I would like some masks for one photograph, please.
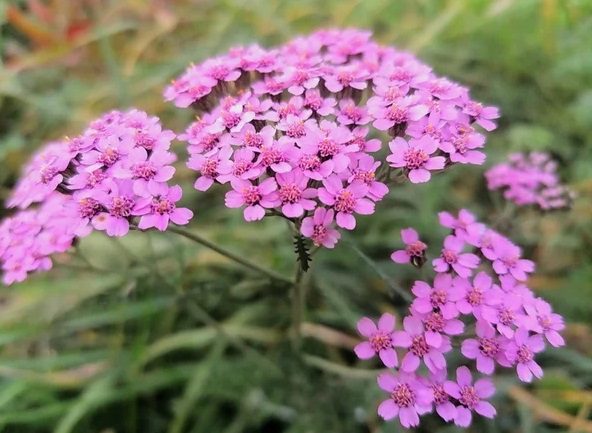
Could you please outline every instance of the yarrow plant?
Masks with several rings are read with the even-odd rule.
[[[494,120],[499,116],[496,108],[483,106],[470,98],[468,89],[436,74],[410,54],[374,43],[369,32],[354,30],[326,30],[293,40],[285,45],[270,50],[255,46],[234,48],[226,54],[190,67],[165,90],[165,98],[179,107],[192,107],[200,115],[179,138],[187,142],[190,156],[188,167],[198,173],[194,188],[203,192],[216,183],[229,186],[225,201],[227,207],[243,209],[245,221],[256,221],[268,216],[281,216],[292,221],[301,235],[311,239],[315,245],[333,248],[339,238],[339,230],[354,230],[358,215],[374,214],[376,204],[388,193],[387,182],[400,172],[413,183],[428,182],[432,174],[456,164],[483,164],[484,131],[495,130]],[[377,155],[382,148],[390,150],[385,163]]]
[[[378,408],[378,414],[387,421],[397,417],[404,427],[419,426],[419,416],[434,411],[445,421],[465,428],[470,424],[474,413],[491,419],[497,412],[488,399],[496,392],[490,377],[499,368],[515,368],[519,379],[525,383],[543,377],[543,371],[535,357],[548,344],[556,348],[565,344],[560,332],[564,327],[563,318],[554,312],[547,302],[536,296],[526,283],[529,274],[534,271],[534,263],[522,257],[521,249],[500,233],[480,222],[467,210],[461,210],[457,216],[444,211],[439,214],[440,225],[450,230],[439,257],[432,260],[434,275],[432,282],[417,280],[411,288],[414,298],[403,321],[403,331],[395,331],[395,316],[384,313],[376,326],[367,316],[359,321],[358,329],[365,341],[356,346],[355,352],[360,359],[369,359],[377,352],[384,366],[397,371],[378,375],[378,386],[390,395]],[[398,264],[414,263],[412,257],[425,257],[427,248],[413,228],[406,228],[401,233],[406,249],[396,251],[391,258]],[[452,376],[450,360],[453,351],[461,356],[461,365],[456,368],[456,379]],[[473,382],[471,371],[483,377]]]
[[[310,260],[309,245],[331,249],[341,240],[343,230],[355,230],[358,216],[373,214],[392,184],[408,179],[412,184],[429,182],[434,175],[457,164],[483,165],[486,133],[495,129],[498,110],[470,99],[469,89],[438,75],[412,55],[374,42],[369,32],[351,29],[319,31],[269,50],[256,45],[231,49],[228,53],[191,66],[165,89],[164,98],[179,107],[195,109],[198,117],[177,138],[187,146],[187,167],[196,173],[193,187],[204,192],[216,185],[224,185],[227,208],[239,209],[248,223],[272,216],[287,219],[294,230],[296,252],[300,265],[293,281],[170,224],[187,225],[194,212],[178,205],[184,192],[174,181],[176,155],[170,149],[176,134],[162,127],[159,119],[136,109],[109,112],[91,123],[82,135],[46,144],[28,162],[7,203],[16,211],[0,224],[0,263],[4,284],[22,281],[32,272],[51,269],[51,255],[69,250],[78,239],[98,230],[112,237],[126,236],[130,230],[171,230],[202,244],[235,261],[293,286],[294,334],[299,334],[299,281]],[[562,346],[563,319],[526,285],[535,263],[522,257],[522,250],[509,239],[479,221],[466,209],[455,215],[445,212],[439,214],[440,225],[451,230],[437,254],[429,256],[428,245],[412,227],[401,230],[402,244],[390,256],[399,265],[432,266],[435,275],[431,281],[416,281],[411,288],[413,300],[399,327],[395,316],[385,312],[375,324],[370,318],[361,319],[357,327],[364,340],[354,348],[359,359],[377,358],[391,371],[380,374],[377,385],[388,394],[377,410],[385,420],[398,419],[404,427],[418,426],[421,416],[434,411],[444,420],[466,428],[475,413],[490,418],[497,412],[488,400],[496,390],[490,378],[473,378],[473,374],[490,376],[499,368],[515,368],[519,379],[527,383],[544,374],[535,357],[547,345]],[[490,189],[504,188],[506,197],[520,204],[536,204],[544,209],[562,207],[565,193],[556,176],[554,165],[545,154],[513,155],[509,163],[494,167],[486,174]],[[451,365],[451,353],[459,353],[465,365]]]
[[[570,206],[573,199],[573,192],[567,187],[562,185],[557,170],[557,164],[549,154],[542,152],[532,152],[528,153],[514,153],[509,156],[507,161],[496,165],[489,169],[485,174],[489,190],[499,190],[503,191],[504,198],[520,206],[535,206],[543,210],[563,209]]]

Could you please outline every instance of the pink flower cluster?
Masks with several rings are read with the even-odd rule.
[[[256,221],[268,215],[280,215],[293,221],[315,245],[332,248],[340,237],[336,227],[352,231],[356,225],[356,216],[374,213],[375,205],[389,192],[385,182],[390,178],[393,170],[400,171],[414,183],[428,182],[432,172],[442,170],[452,164],[482,164],[485,159],[484,148],[485,137],[479,130],[493,131],[498,113],[496,108],[486,107],[470,99],[468,89],[434,74],[431,69],[409,54],[374,43],[369,32],[350,29],[320,31],[308,36],[297,38],[278,48],[266,49],[256,46],[233,48],[229,53],[190,67],[165,90],[165,99],[180,107],[192,107],[201,114],[179,138],[187,142],[190,155],[188,166],[199,174],[194,187],[203,192],[216,183],[230,185],[225,200],[227,208],[243,208],[245,221]],[[388,142],[390,153],[385,164],[373,155],[383,147],[383,140]]]
[[[569,207],[573,198],[573,194],[568,187],[561,184],[557,171],[557,164],[548,153],[541,152],[532,152],[528,153],[514,153],[509,156],[508,161],[498,164],[489,169],[485,174],[489,190],[503,190],[506,199],[520,206],[534,205],[543,210],[559,209]]]
[[[440,225],[451,230],[438,257],[432,260],[435,276],[432,283],[416,280],[411,290],[414,296],[408,315],[404,317],[401,330],[396,330],[396,318],[388,313],[383,314],[376,325],[370,318],[362,318],[358,323],[358,332],[367,339],[355,347],[355,352],[360,359],[369,359],[377,355],[385,366],[399,371],[380,374],[377,384],[390,395],[378,408],[378,414],[386,420],[397,417],[405,428],[419,425],[419,416],[434,411],[444,420],[466,428],[471,422],[473,412],[489,418],[496,416],[496,409],[486,400],[495,393],[493,382],[486,377],[473,382],[471,370],[489,377],[500,367],[515,368],[519,379],[525,382],[542,377],[543,371],[536,361],[536,354],[544,350],[546,343],[556,348],[565,344],[559,332],[564,328],[563,317],[553,312],[549,304],[535,295],[526,282],[528,275],[534,271],[534,263],[521,257],[521,249],[504,236],[481,223],[468,210],[461,210],[457,216],[444,212],[439,214]],[[426,259],[427,245],[420,241],[416,231],[408,227],[401,232],[405,248],[393,252],[395,262],[421,265]],[[467,366],[457,367],[455,380],[449,377],[446,355],[451,353],[458,346]]]
[[[93,229],[105,231],[109,236],[125,236],[134,222],[141,229],[155,228],[164,231],[170,222],[181,225],[187,224],[194,214],[189,209],[176,207],[183,193],[178,185],[170,186],[168,182],[172,179],[175,169],[172,164],[177,158],[170,150],[171,141],[176,137],[172,131],[162,129],[159,119],[137,109],[126,112],[113,111],[92,122],[82,134],[71,139],[50,143],[42,148],[25,167],[22,176],[8,202],[9,207],[18,207],[22,210],[4,222],[0,236],[3,240],[0,257],[5,282],[21,281],[29,271],[48,268],[50,253],[64,251],[76,238],[88,235]]]
[[[75,222],[65,207],[67,200],[67,196],[56,193],[47,195],[48,196],[39,207],[21,211],[12,216],[5,219],[0,223],[0,261],[3,283],[7,285],[25,280],[30,272],[50,270],[52,266],[50,255],[67,251],[72,245],[75,235]]]

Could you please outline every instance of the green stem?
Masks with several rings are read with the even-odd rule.
[[[180,235],[186,238],[204,246],[233,261],[261,274],[265,275],[274,280],[280,281],[292,285],[293,281],[272,270],[267,269],[238,255],[223,248],[195,233],[187,231],[181,228],[169,226],[167,230]]]
[[[304,272],[299,263],[297,266],[296,275],[292,287],[292,301],[292,344],[295,351],[300,352],[302,337],[301,331],[303,319],[304,299],[302,287],[302,281]]]
[[[370,268],[374,270],[379,277],[387,284],[392,291],[397,293],[402,298],[407,302],[411,302],[412,298],[410,294],[397,285],[392,282],[390,277],[383,272],[376,264],[373,260],[362,251],[357,246],[353,241],[349,239],[345,239],[345,240],[353,251],[360,256],[360,258],[366,262]]]

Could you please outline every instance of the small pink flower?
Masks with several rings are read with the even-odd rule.
[[[175,161],[176,157],[173,153],[160,149],[153,151],[149,155],[145,148],[138,147],[131,150],[125,163],[113,171],[113,177],[123,179],[134,179],[133,187],[134,191],[137,195],[144,196],[149,195],[148,188],[155,188],[159,184],[163,184],[172,178],[175,172],[175,168],[171,164]]]
[[[402,264],[411,263],[415,266],[421,266],[425,261],[425,253],[427,248],[426,244],[420,241],[418,233],[412,228],[408,228],[401,230],[401,237],[406,246],[404,250],[397,250],[392,253],[390,257],[396,263]]]
[[[180,208],[175,205],[181,199],[182,191],[180,186],[176,185],[170,188],[165,186],[162,187],[150,188],[151,198],[145,199],[140,199],[135,206],[133,213],[140,216],[138,227],[143,230],[153,227],[161,231],[165,231],[167,229],[169,222],[179,225],[185,225],[190,221],[193,216],[193,212],[186,208]]]
[[[253,150],[257,150],[266,147],[272,146],[274,139],[275,129],[271,126],[265,126],[259,131],[256,130],[252,124],[248,123],[237,133],[232,133],[232,140],[240,145]]]
[[[495,417],[496,411],[492,404],[484,400],[490,397],[495,393],[495,388],[492,381],[488,379],[479,379],[473,384],[472,376],[469,369],[465,366],[461,366],[456,371],[456,382],[452,381],[448,381],[444,384],[444,388],[449,395],[457,400],[459,404],[456,409],[456,415],[454,419],[455,424],[460,427],[467,427],[471,424],[472,418],[472,410],[483,416],[489,418]]]
[[[466,164],[480,165],[485,162],[486,156],[483,152],[475,149],[483,148],[486,138],[482,135],[474,132],[472,128],[466,127],[463,123],[458,131],[446,139],[440,142],[439,147],[441,150],[449,154],[450,161],[455,163]]]
[[[482,317],[482,307],[485,305],[492,306],[500,303],[502,299],[503,294],[498,287],[492,285],[492,278],[485,272],[479,272],[474,278],[472,282],[468,279],[460,277],[455,278],[454,283],[457,288],[462,291],[463,297],[457,301],[457,309],[463,314],[471,314],[478,319]]]
[[[459,314],[456,303],[463,297],[464,293],[458,286],[453,285],[453,281],[450,274],[437,274],[434,280],[434,286],[433,288],[428,284],[422,281],[416,281],[412,288],[412,292],[416,297],[411,306],[411,310],[420,314],[427,314],[435,310],[442,314],[443,319],[447,320],[457,317]]]
[[[450,212],[439,212],[438,215],[440,225],[454,230],[454,234],[458,237],[462,238],[466,243],[474,244],[470,242],[472,236],[479,235],[484,231],[484,225],[478,222],[474,214],[465,209],[461,209],[458,214],[458,217],[454,217]]]
[[[332,227],[334,216],[333,208],[328,210],[319,206],[315,211],[313,217],[307,217],[303,219],[301,227],[301,233],[305,236],[312,239],[315,246],[323,246],[327,248],[334,248],[335,245],[340,238],[340,233]]]
[[[322,97],[320,91],[317,89],[310,89],[305,92],[304,101],[304,107],[305,107],[315,112],[321,116],[326,116],[334,114],[335,110],[334,108],[337,103],[335,99],[330,97],[326,98]]]
[[[229,147],[224,147],[217,152],[208,156],[200,154],[196,154],[192,155],[187,163],[187,165],[190,169],[198,171],[201,175],[195,180],[194,187],[199,191],[205,191],[209,189],[219,177],[220,175],[227,174],[232,170],[232,164],[230,158],[233,150]]]
[[[330,72],[333,72],[325,76],[325,86],[330,92],[335,93],[341,92],[344,88],[349,87],[354,89],[363,90],[368,86],[366,80],[369,75],[359,68],[359,65],[349,66],[340,66],[336,67]]]
[[[368,187],[368,197],[375,201],[380,201],[389,191],[387,186],[383,183],[376,180],[376,171],[380,165],[380,162],[374,160],[371,156],[363,154],[358,154],[350,158],[350,169],[352,174],[347,180],[351,183],[355,181],[359,181],[365,183]]]
[[[418,98],[410,97],[396,99],[386,107],[379,107],[374,111],[370,111],[376,118],[372,125],[379,130],[386,131],[396,125],[404,124],[410,121],[416,121],[420,119],[429,112],[429,108],[425,105],[416,103]]]
[[[499,302],[494,305],[483,305],[481,315],[483,319],[487,321],[495,327],[499,333],[503,335],[507,338],[513,338],[516,326],[523,320],[523,314],[520,312],[522,304],[520,297],[512,294],[505,294],[499,298],[501,298]]]
[[[437,414],[445,421],[448,422],[452,421],[456,415],[456,406],[451,402],[451,398],[445,390],[444,386],[447,376],[445,371],[442,370],[437,372],[429,374],[429,378],[426,381],[433,394],[433,402],[435,406]]]
[[[402,426],[406,428],[414,427],[419,425],[419,415],[425,414],[431,410],[431,404],[433,396],[429,389],[422,384],[414,374],[399,373],[396,375],[387,372],[378,375],[378,384],[380,388],[390,394],[389,398],[381,403],[378,408],[378,413],[384,420],[388,421],[398,417]]]
[[[290,93],[294,95],[299,95],[303,94],[305,90],[315,88],[318,84],[320,79],[314,71],[303,68],[298,68],[288,67],[285,74],[281,78],[286,84]]]
[[[221,173],[216,179],[221,183],[225,183],[235,178],[246,180],[254,179],[260,176],[263,170],[263,169],[256,164],[255,160],[255,154],[253,150],[246,148],[240,148],[233,152],[232,160],[232,164],[228,173],[226,174]]]
[[[349,99],[342,99],[339,104],[339,111],[337,117],[337,121],[343,125],[364,125],[370,122],[371,118],[368,114],[366,108],[357,106],[353,100]]]
[[[130,224],[129,223],[136,205],[136,197],[133,191],[133,183],[128,180],[113,182],[109,193],[98,193],[97,198],[108,211],[97,214],[91,222],[96,230],[105,230],[108,236],[122,237],[128,233]]]
[[[523,328],[519,328],[514,334],[514,341],[509,346],[506,353],[510,361],[516,365],[518,376],[522,382],[532,382],[533,376],[539,379],[543,376],[543,371],[539,364],[534,360],[535,354],[541,352],[544,348],[544,341],[542,335],[537,335],[529,336],[529,331]]]
[[[433,311],[423,314],[416,313],[412,311],[416,315],[412,316],[421,320],[425,328],[425,337],[427,342],[435,346],[441,346],[448,341],[447,336],[453,336],[462,334],[464,330],[464,325],[462,321],[455,318],[446,318],[441,311],[434,309]]]
[[[437,272],[446,272],[450,269],[454,270],[459,276],[466,278],[470,276],[473,268],[474,269],[478,267],[480,261],[479,257],[471,253],[462,253],[464,246],[464,242],[456,236],[447,236],[444,242],[444,246],[440,257],[432,261],[434,268]]]
[[[395,348],[400,337],[401,332],[394,332],[395,326],[395,317],[389,313],[385,313],[380,317],[377,327],[371,319],[365,317],[359,320],[357,326],[359,334],[369,339],[359,344],[354,348],[354,350],[359,359],[369,359],[373,357],[377,354],[386,367],[393,368],[398,366],[398,360]]]
[[[535,264],[531,260],[521,259],[521,249],[505,239],[499,238],[494,239],[493,250],[496,258],[493,262],[493,268],[499,275],[503,275],[509,273],[518,281],[524,281],[528,278],[528,274],[534,272]]]
[[[205,129],[206,133],[214,134],[227,131],[232,132],[239,132],[244,126],[255,118],[255,112],[246,110],[243,103],[239,102],[226,109],[220,110],[215,122]]]
[[[303,215],[305,211],[313,210],[316,206],[316,202],[312,199],[316,197],[317,193],[316,189],[308,188],[308,178],[304,176],[302,172],[294,170],[290,172],[277,174],[275,178],[278,184],[278,193],[281,204],[282,213],[289,218],[297,218]]]
[[[559,332],[563,330],[565,326],[562,316],[553,312],[550,304],[540,298],[536,298],[533,302],[524,304],[524,308],[530,320],[526,322],[531,330],[539,334],[543,334],[549,343],[554,347],[560,347],[565,345],[565,341]]]
[[[432,373],[446,368],[446,361],[443,354],[451,350],[450,342],[446,337],[442,337],[428,340],[423,323],[418,317],[408,316],[403,320],[404,329],[407,337],[400,336],[398,343],[403,347],[407,348],[408,351],[403,358],[401,364],[401,370],[405,372],[414,372],[419,368],[421,359]]]
[[[350,230],[354,229],[356,225],[356,221],[353,212],[364,215],[368,215],[374,213],[374,203],[370,200],[364,198],[368,192],[368,188],[365,184],[356,182],[350,184],[344,188],[341,180],[336,175],[332,175],[323,181],[323,187],[318,189],[318,195],[321,202],[333,208],[336,213],[336,221],[338,226]]]
[[[445,158],[441,156],[431,156],[437,149],[437,142],[427,135],[419,139],[412,139],[408,142],[401,137],[397,137],[389,143],[389,147],[392,153],[386,158],[391,166],[397,168],[405,168],[408,172],[409,179],[413,183],[421,183],[429,181],[431,177],[430,170],[436,170],[443,169],[445,165]]]
[[[265,208],[273,208],[280,204],[280,202],[277,191],[277,182],[272,178],[268,178],[258,185],[255,185],[248,181],[237,179],[232,180],[231,183],[233,190],[226,193],[225,200],[226,206],[230,208],[238,208],[246,205],[244,212],[244,217],[246,221],[254,221],[262,219],[265,214]]]
[[[505,354],[507,344],[509,340],[501,336],[497,336],[494,328],[486,322],[482,321],[477,321],[476,328],[477,339],[466,339],[462,344],[461,351],[463,355],[469,359],[475,359],[477,370],[482,373],[490,375],[494,372],[496,362],[505,367],[510,367],[511,365]]]
[[[496,124],[492,120],[500,117],[498,108],[493,106],[485,107],[481,104],[476,102],[470,101],[464,106],[463,112],[468,115],[475,120],[475,122],[485,129],[487,131],[491,131],[496,128]]]

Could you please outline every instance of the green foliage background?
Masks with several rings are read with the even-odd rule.
[[[119,242],[99,235],[85,239],[72,256],[58,258],[54,271],[0,291],[0,430],[11,432],[190,432],[194,433],[315,432],[399,432],[400,426],[380,423],[374,409],[381,396],[374,380],[377,364],[356,362],[350,350],[357,317],[404,309],[404,302],[395,291],[426,275],[392,264],[387,257],[398,244],[400,228],[414,225],[434,247],[445,233],[435,227],[437,210],[468,207],[485,219],[495,219],[539,264],[532,288],[551,300],[568,321],[568,349],[552,350],[543,356],[546,378],[530,388],[518,385],[512,375],[499,375],[496,402],[500,415],[494,422],[477,422],[470,432],[517,432],[592,431],[591,410],[592,224],[592,0],[340,0],[258,1],[72,0],[0,1],[0,45],[3,63],[0,73],[0,196],[5,199],[23,163],[43,141],[79,133],[87,122],[110,108],[135,106],[161,116],[167,126],[179,131],[190,121],[190,114],[162,102],[162,87],[191,61],[198,62],[233,45],[257,42],[268,46],[325,26],[356,26],[374,30],[377,40],[413,51],[437,71],[471,87],[476,98],[502,108],[500,128],[488,138],[489,166],[510,151],[540,149],[553,153],[560,162],[562,176],[579,195],[571,212],[542,215],[534,211],[509,209],[485,189],[481,168],[455,168],[428,185],[399,187],[333,251],[318,252],[305,279],[306,305],[301,356],[289,345],[290,288],[250,272],[211,251],[170,234],[132,235]],[[289,231],[280,220],[245,225],[239,213],[223,208],[219,189],[206,194],[189,193],[186,202],[198,212],[191,230],[288,277],[296,269]],[[457,430],[429,418],[418,432],[452,432]],[[193,175],[180,167],[180,180],[189,187]]]

